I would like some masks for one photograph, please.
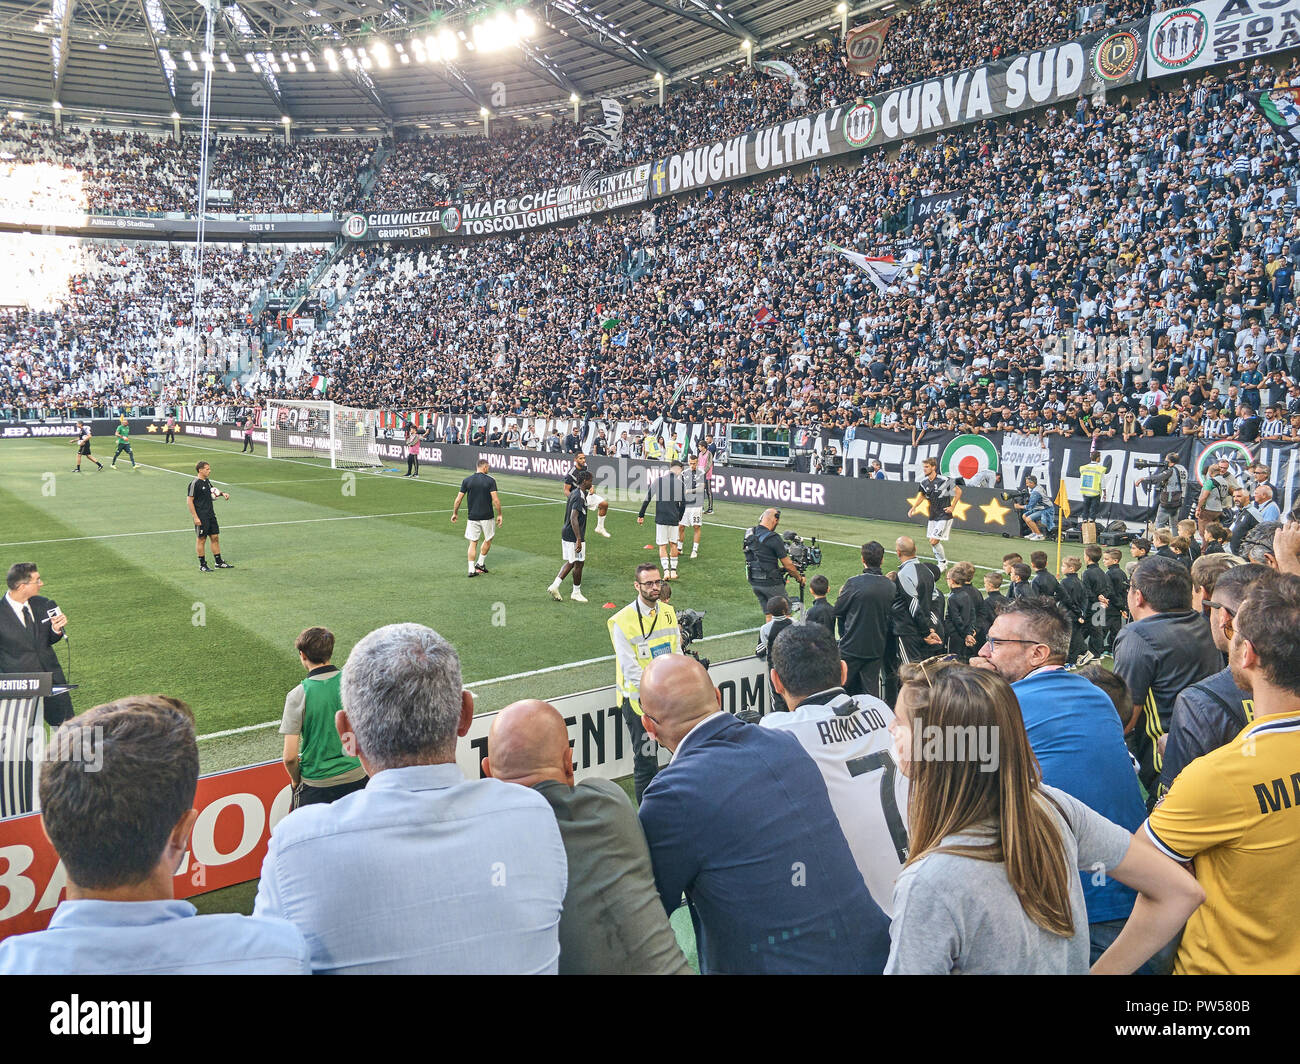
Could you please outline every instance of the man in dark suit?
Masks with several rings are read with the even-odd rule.
[[[656,885],[667,913],[673,913],[685,892],[694,924],[702,974],[881,973],[889,951],[888,921],[868,891],[832,807],[820,770],[793,735],[744,723],[719,710],[720,696],[700,662],[682,655],[666,655],[652,660],[641,676],[640,696],[646,732],[675,754],[645,791],[639,814],[650,849]]]
[[[839,625],[840,652],[848,671],[845,689],[851,695],[864,694],[880,698],[881,672],[888,648],[890,632],[890,614],[895,594],[895,586],[881,571],[885,550],[879,542],[871,541],[862,546],[863,573],[846,581],[840,591],[834,609]]]
[[[15,563],[8,571],[6,580],[8,589],[0,609],[0,673],[50,672],[55,686],[67,683],[53,646],[62,639],[67,620],[53,600],[38,595],[43,582],[34,563]],[[53,728],[74,716],[70,694],[65,693],[44,699],[44,719]]]

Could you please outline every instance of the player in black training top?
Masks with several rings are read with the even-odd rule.
[[[960,477],[938,476],[938,459],[925,458],[922,463],[926,473],[918,484],[922,499],[908,511],[909,517],[923,511],[927,516],[927,535],[941,572],[949,566],[942,544],[950,538],[954,507],[962,495],[964,480]]]
[[[211,538],[216,568],[234,568],[224,560],[220,552],[219,537],[219,526],[215,515],[214,498],[220,496],[228,500],[230,495],[216,490],[210,481],[210,464],[201,460],[196,466],[197,477],[189,483],[187,502],[195,527],[197,552],[200,571],[210,572],[205,555],[205,539]]]
[[[573,582],[571,597],[572,601],[584,603],[588,601],[581,593],[581,585],[585,556],[585,548],[588,494],[594,477],[589,470],[583,470],[577,474],[577,488],[569,493],[566,505],[565,520],[561,535],[563,566],[548,588],[549,595],[557,601],[563,601],[560,589],[563,580],[572,572]]]
[[[480,459],[476,466],[477,472],[464,479],[454,503],[450,521],[454,524],[458,518],[458,513],[462,500],[468,498],[468,514],[465,537],[469,541],[468,552],[468,577],[472,578],[480,573],[488,574],[485,562],[496,528],[502,525],[502,510],[496,482],[487,472],[489,465],[488,460]],[[484,540],[480,556],[476,561],[476,549],[479,538]]]
[[[593,491],[588,491],[586,502],[588,509],[595,508],[597,514],[596,533],[606,538],[610,538],[610,534],[606,531],[604,523],[608,510],[608,501]],[[578,476],[587,469],[585,452],[577,452],[574,457],[574,465],[571,471],[564,477],[564,490],[567,497],[572,491],[578,487]]]
[[[101,471],[103,466],[91,453],[92,434],[90,428],[86,426],[84,422],[77,422],[77,437],[75,441],[77,448],[77,463],[73,472],[81,473],[81,462],[83,457],[89,458]]]

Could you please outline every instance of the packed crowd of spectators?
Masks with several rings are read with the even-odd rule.
[[[576,179],[593,166],[607,173],[622,166],[650,161],[685,147],[724,138],[927,78],[952,72],[1074,36],[1077,5],[1063,2],[1045,7],[1027,6],[1007,0],[961,0],[926,4],[895,18],[889,29],[883,57],[873,74],[863,77],[848,72],[839,47],[827,40],[766,53],[758,59],[779,59],[796,68],[808,91],[801,101],[785,81],[749,68],[704,75],[697,81],[672,86],[661,109],[656,104],[626,109],[621,150],[595,151],[575,148],[577,129],[566,117],[547,127],[503,128],[491,138],[422,136],[398,141],[368,199],[377,207],[398,209],[428,205],[457,190],[467,199],[502,197],[535,187],[540,177],[548,183]],[[1097,24],[1112,25],[1139,17],[1145,5],[1141,0],[1110,4]],[[583,122],[597,121],[588,110]]]
[[[50,126],[31,122],[7,121],[0,128],[0,210],[117,212],[121,213],[196,212],[201,138],[188,134],[178,142],[169,136],[66,126],[56,133]],[[342,212],[358,199],[360,177],[378,145],[374,140],[332,138],[298,140],[287,144],[281,137],[214,137],[209,156],[209,189],[232,194],[209,198],[208,212],[253,213]]]
[[[194,281],[195,251],[188,245],[119,244],[61,241],[66,255],[54,264],[46,254],[40,265],[63,282],[55,311],[11,307],[0,319],[0,335],[6,371],[0,378],[0,408],[61,410],[77,407],[155,405],[162,392],[176,393],[193,359]],[[285,253],[275,247],[211,245],[205,249],[200,311],[204,346],[200,364],[224,373],[238,350],[247,344],[248,310]],[[51,238],[38,238],[41,249],[55,246]],[[32,246],[33,238],[21,238],[22,246]]]
[[[729,713],[705,666],[670,643],[636,658],[636,727],[653,763],[634,800],[609,779],[578,779],[568,724],[549,702],[524,698],[497,713],[469,780],[456,759],[475,712],[453,644],[422,624],[393,624],[372,631],[337,665],[328,628],[306,628],[293,645],[307,678],[288,693],[280,729],[294,806],[271,835],[252,916],[204,915],[172,894],[193,825],[199,762],[193,715],[183,701],[160,695],[126,697],[72,718],[52,737],[40,777],[41,818],[70,882],[46,929],[0,942],[0,974],[691,974],[672,915],[686,904],[701,974],[1292,974],[1297,970],[1300,828],[1290,815],[1288,776],[1300,747],[1300,523],[1274,524],[1249,544],[1249,559],[1206,552],[1193,563],[1134,544],[1130,563],[1093,545],[1053,577],[1043,555],[1005,557],[1004,572],[986,572],[977,592],[971,563],[952,565],[947,598],[908,536],[893,544],[898,566],[886,575],[881,543],[863,544],[861,565],[830,602],[823,576],[807,618],[763,631],[774,701],[763,716]],[[634,608],[660,618],[663,580],[653,561],[636,567]],[[1110,641],[1115,665],[1071,668],[1080,629]],[[32,564],[11,567],[8,599],[21,611],[31,597]],[[355,920],[357,897],[371,898],[366,920]]]
[[[895,156],[870,152],[856,167],[824,166],[695,195],[658,208],[657,233],[647,239],[640,218],[590,219],[572,227],[453,247],[391,251],[380,258],[348,313],[312,339],[308,373],[328,372],[342,401],[366,406],[383,398],[458,414],[636,418],[685,384],[675,415],[685,420],[762,422],[844,429],[875,424],[921,434],[934,428],[1131,437],[1139,434],[1296,435],[1289,418],[1300,412],[1300,333],[1293,292],[1300,231],[1294,204],[1298,157],[1256,115],[1242,93],[1295,76],[1259,63],[1153,94],[948,134],[925,146],[906,142]],[[833,244],[917,259],[884,294],[827,246]],[[898,232],[911,197],[949,189],[943,175],[960,172],[965,196],[952,213]],[[632,282],[633,262],[650,267]]]

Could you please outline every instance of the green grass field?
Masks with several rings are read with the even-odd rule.
[[[608,540],[591,535],[583,590],[590,604],[555,603],[545,590],[558,569],[563,492],[560,482],[497,475],[505,518],[489,557],[490,575],[466,579],[464,523],[449,524],[450,506],[466,470],[426,467],[417,481],[395,472],[344,474],[309,460],[273,460],[241,453],[232,445],[140,438],[134,443],[139,468],[108,468],[109,440],[97,440],[103,473],[88,462],[74,475],[75,449],[65,440],[6,442],[0,452],[0,564],[31,560],[39,565],[47,593],[68,613],[77,710],[132,693],[164,692],[187,700],[196,712],[205,772],[279,757],[276,727],[286,691],[303,677],[292,641],[308,625],[325,625],[337,634],[336,663],[371,629],[399,621],[433,626],[455,645],[481,712],[525,696],[552,697],[613,682],[611,651],[602,604],[630,602],[633,567],[654,554],[652,525],[636,526],[637,500],[611,500]],[[742,633],[704,643],[699,650],[716,661],[753,653],[755,627],[763,620],[743,577],[741,536],[761,510],[753,505],[719,504],[704,528],[700,558],[682,562],[673,605],[706,610],[707,634]],[[858,546],[872,537],[891,547],[898,534],[923,535],[923,527],[784,509],[781,529],[819,537],[832,590],[860,570]],[[212,463],[212,476],[233,498],[216,502],[224,555],[236,569],[199,573],[184,491],[200,458]],[[947,556],[993,567],[1012,544],[1001,537],[955,531]]]

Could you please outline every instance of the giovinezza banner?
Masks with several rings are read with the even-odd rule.
[[[438,207],[407,211],[376,211],[349,215],[343,222],[343,236],[355,241],[415,240],[435,237],[482,236],[547,227],[576,218],[644,203],[648,198],[649,164],[641,164],[611,174],[492,200],[461,201]]]

